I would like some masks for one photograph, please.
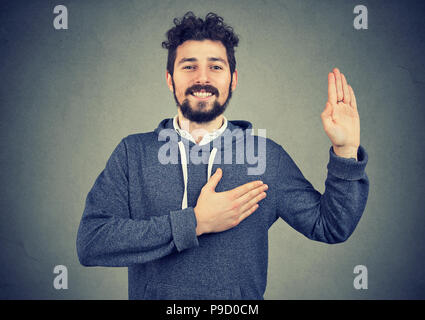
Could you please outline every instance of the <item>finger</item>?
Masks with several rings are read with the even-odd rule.
[[[353,90],[351,86],[348,86],[350,94],[350,98],[351,100],[350,104],[357,112],[357,105],[355,95]]]
[[[259,208],[259,206],[260,205],[256,204],[255,205],[251,207],[247,210],[242,213],[239,217],[238,220],[238,224],[249,216]]]
[[[215,191],[215,189],[220,180],[221,180],[222,176],[222,172],[221,168],[217,168],[217,169],[213,175],[211,176],[206,185],[210,190]]]
[[[237,199],[246,193],[262,185],[264,183],[261,181],[253,181],[251,182],[250,182],[235,188],[227,192],[229,192],[231,196],[231,197],[233,200]]]
[[[343,90],[344,97],[343,99],[344,103],[349,104],[350,104],[351,96],[350,92],[348,88],[348,86],[345,75],[343,74],[341,74]]]
[[[343,94],[342,81],[340,72],[338,68],[334,68],[333,72],[335,76],[336,83],[337,97],[337,101],[339,101],[343,100]]]
[[[337,102],[337,97],[336,86],[335,77],[333,73],[329,73],[328,76],[328,101],[332,104],[336,104]]]
[[[249,201],[253,199],[260,194],[268,189],[268,185],[264,184],[246,193],[240,197],[235,201],[235,204],[241,207]]]
[[[240,212],[244,212],[250,208],[256,205],[257,203],[265,198],[266,198],[267,194],[264,192],[262,192],[256,196],[246,203],[240,208]]]

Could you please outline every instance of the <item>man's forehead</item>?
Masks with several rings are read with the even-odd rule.
[[[176,62],[178,63],[181,59],[186,58],[194,58],[198,60],[207,60],[210,58],[218,58],[223,59],[226,63],[227,61],[226,49],[220,41],[204,40],[200,41],[194,40],[188,40],[183,43],[177,47],[176,56]]]

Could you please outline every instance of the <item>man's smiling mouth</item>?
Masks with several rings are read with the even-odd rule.
[[[206,99],[214,95],[213,93],[205,91],[206,90],[203,90],[199,91],[193,91],[192,90],[191,95],[197,97],[195,98]]]

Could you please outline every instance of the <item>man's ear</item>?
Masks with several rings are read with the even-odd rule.
[[[232,76],[232,86],[231,88],[232,92],[236,89],[238,78],[237,70],[235,68],[235,70]]]
[[[167,85],[169,88],[172,93],[173,91],[172,77],[171,75],[168,71],[167,69],[166,74],[166,79]]]

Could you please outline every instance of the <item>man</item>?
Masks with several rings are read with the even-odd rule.
[[[304,177],[290,157],[281,146],[269,139],[252,135],[251,124],[246,121],[229,121],[222,115],[237,84],[236,62],[233,48],[238,45],[238,38],[222,18],[210,13],[203,21],[189,12],[180,20],[174,19],[175,26],[167,32],[168,41],[162,43],[168,50],[166,81],[176,100],[178,114],[173,118],[162,120],[156,131],[128,136],[119,143],[88,195],[77,238],[77,249],[80,262],[86,266],[104,266],[129,267],[129,299],[262,299],[266,288],[268,249],[268,229],[280,217],[308,238],[328,243],[343,242],[352,234],[364,210],[368,196],[369,182],[364,170],[367,162],[367,154],[360,144],[359,119],[354,92],[337,68],[328,74],[328,101],[321,115],[324,128],[332,143],[325,191],[322,196]],[[257,168],[246,160],[250,154],[257,154]]]

